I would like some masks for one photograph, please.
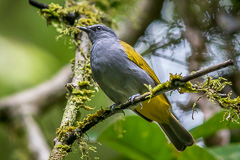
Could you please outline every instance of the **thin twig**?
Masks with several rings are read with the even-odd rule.
[[[187,63],[178,59],[168,56],[164,54],[159,53],[161,54],[155,54],[157,53],[153,54],[153,56],[159,57],[164,59],[178,64],[184,66],[182,67],[186,67],[186,65]]]
[[[29,3],[33,6],[40,9],[46,9],[50,7],[46,4],[38,2],[34,0],[29,0]]]
[[[209,67],[206,68],[195,72],[189,75],[182,78],[181,80],[182,82],[186,82],[201,76],[209,73],[220,69],[223,68],[228,67],[226,66],[234,65],[234,61],[232,60],[228,60],[224,62],[213,66]]]
[[[35,160],[46,160],[48,157],[50,153],[50,149],[40,128],[38,124],[34,119],[32,114],[29,108],[34,107],[35,104],[28,104],[20,106],[19,112],[20,112],[22,119],[22,124],[25,128],[26,133],[26,137],[28,145],[28,147],[32,154]]]
[[[53,78],[47,81],[32,88],[24,90],[15,94],[5,97],[1,98],[0,101],[0,110],[6,109],[10,109],[14,110],[20,106],[24,104],[35,104],[36,106],[35,108],[39,109],[52,104],[59,100],[59,98],[63,97],[66,92],[66,90],[63,86],[67,83],[69,82],[71,74],[72,74],[70,67],[70,65],[67,65],[62,68]]]

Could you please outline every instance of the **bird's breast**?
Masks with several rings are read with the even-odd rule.
[[[154,82],[150,76],[143,70],[128,58],[128,57],[120,43],[115,43],[108,45],[103,42],[93,45],[91,52],[90,62],[94,80],[99,84],[100,88],[104,91],[106,95],[116,103],[121,103],[127,100],[131,96],[135,94],[140,93],[148,89],[143,84],[154,84]]]
[[[106,76],[111,75],[111,73],[114,74],[117,72],[119,72],[123,71],[123,68],[129,68],[124,64],[128,63],[128,58],[122,47],[118,45],[121,43],[110,43],[103,41],[102,41],[93,45],[91,52],[91,55],[90,60],[93,73],[103,77]]]

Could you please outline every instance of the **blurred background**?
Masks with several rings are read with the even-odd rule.
[[[1,20],[0,33],[0,158],[12,160],[47,159],[49,153],[53,146],[53,140],[56,135],[56,130],[59,126],[66,102],[64,84],[70,81],[71,72],[69,64],[75,53],[75,48],[69,41],[68,37],[57,38],[58,34],[53,26],[47,26],[46,21],[37,13],[38,9],[30,6],[27,0],[23,1],[11,0],[13,1],[1,0],[0,5],[0,16]],[[224,89],[224,93],[232,92],[232,97],[237,97],[240,93],[239,55],[240,51],[240,2],[236,0],[133,0],[129,1],[109,0],[93,0],[93,4],[104,10],[114,7],[126,11],[123,15],[118,14],[114,17],[118,27],[114,28],[121,39],[134,46],[136,50],[144,56],[162,82],[168,80],[170,73],[181,73],[185,76],[193,71],[231,59],[235,61],[236,66],[208,74],[217,78],[221,76],[232,82],[232,86],[228,86]],[[181,94],[174,92],[168,96],[173,106],[173,111],[180,121],[194,136],[196,143],[193,147],[189,147],[182,153],[177,152],[168,141],[155,123],[149,123],[134,114],[130,111],[126,111],[126,115],[119,114],[101,123],[88,132],[86,137],[89,141],[89,154],[92,159],[108,159],[112,160],[129,159],[156,159],[169,160],[178,159],[182,160],[197,159],[235,160],[240,158],[240,124],[223,121],[224,111],[217,105],[203,98],[196,105],[197,110],[192,117],[192,105],[201,94]],[[109,106],[113,103],[100,91],[95,94],[89,105],[98,109]],[[58,90],[53,90],[53,95],[49,96],[46,102],[31,101],[41,97],[40,91],[48,88],[49,84],[58,84]],[[81,159],[81,154],[76,143],[66,159]],[[64,0],[40,0],[47,4],[54,2],[64,6]],[[30,101],[27,105],[17,105],[18,102]],[[83,111],[82,117],[91,112]],[[195,81],[203,82],[203,76]],[[122,9],[126,4],[131,5]],[[42,82],[46,86],[39,86]],[[40,96],[33,98],[35,94]],[[33,94],[24,94],[28,92]]]

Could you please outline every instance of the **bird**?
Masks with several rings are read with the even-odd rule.
[[[102,24],[97,24],[85,27],[81,26],[77,26],[77,28],[87,33],[92,45],[90,53],[90,64],[93,78],[97,83],[103,92],[115,103],[112,107],[125,102],[130,99],[133,100],[136,96],[149,91],[146,85],[154,87],[161,83],[155,73],[139,53],[131,46],[125,42],[120,40],[112,29]],[[171,112],[171,105],[165,94],[161,94],[148,101],[144,101],[138,105],[130,108],[141,117],[150,122],[156,121],[160,127],[168,138],[179,152],[184,151],[186,147],[194,144],[194,140],[192,136],[180,123]]]

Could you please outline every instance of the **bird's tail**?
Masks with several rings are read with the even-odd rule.
[[[169,139],[179,152],[180,151],[184,151],[187,146],[190,146],[194,144],[194,140],[192,136],[178,121],[174,116],[170,113],[171,114],[170,119],[168,124],[164,123],[158,123],[159,125],[165,133]]]

